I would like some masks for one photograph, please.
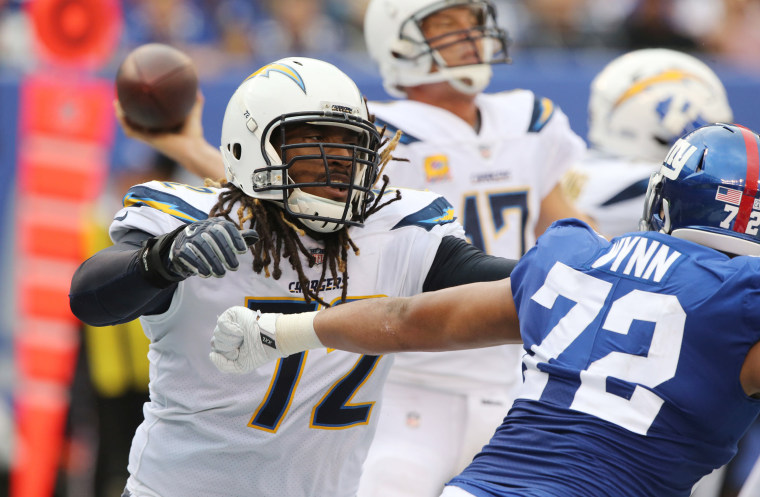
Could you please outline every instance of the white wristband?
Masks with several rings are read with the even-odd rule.
[[[316,333],[313,326],[313,321],[318,311],[293,314],[283,314],[278,317],[275,324],[277,345],[284,357],[296,353],[311,349],[322,348],[323,346]]]

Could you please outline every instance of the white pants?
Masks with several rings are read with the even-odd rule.
[[[740,492],[738,497],[755,497],[760,496],[760,457],[758,459],[746,480]]]
[[[726,470],[726,466],[717,469],[701,478],[694,486],[690,497],[719,497],[720,495],[725,477]]]
[[[463,470],[489,440],[506,415],[513,401],[505,391],[491,390],[473,391],[467,395],[450,393],[389,381],[385,385],[383,403],[376,433],[365,462],[357,497],[439,497],[446,482]]]
[[[444,491],[441,493],[440,497],[475,497],[474,495],[458,487],[448,486],[450,487],[445,487]]]

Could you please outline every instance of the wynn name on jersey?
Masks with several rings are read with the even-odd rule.
[[[592,268],[606,270],[617,273],[659,283],[682,254],[668,246],[644,236],[625,236],[616,239],[608,251],[601,256],[592,264]]]

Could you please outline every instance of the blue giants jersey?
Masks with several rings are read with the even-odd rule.
[[[522,259],[512,274],[512,288],[524,342],[524,383],[521,395],[491,441],[464,472],[451,483],[479,496],[513,496],[687,496],[700,477],[727,462],[736,453],[736,444],[760,410],[760,401],[745,396],[739,381],[739,373],[749,348],[760,339],[760,258],[746,256],[733,258],[688,241],[653,232],[630,233],[607,242],[578,220],[557,221]]]

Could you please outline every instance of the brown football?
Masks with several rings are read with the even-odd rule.
[[[198,88],[198,76],[195,66],[190,57],[181,51],[168,45],[157,43],[150,43],[138,47],[128,54],[120,66],[116,76],[116,87],[117,97],[124,112],[125,119],[131,126],[147,131],[176,131],[182,125],[195,102]]]

